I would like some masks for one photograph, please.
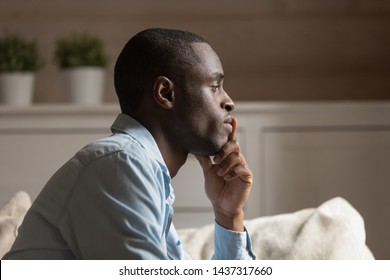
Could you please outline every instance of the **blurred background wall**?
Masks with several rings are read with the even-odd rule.
[[[301,100],[384,100],[390,98],[390,1],[386,0],[226,0],[168,0],[162,1],[144,0],[140,1],[132,0],[66,0],[0,0],[0,35],[15,33],[36,40],[46,63],[38,73],[34,99],[34,103],[54,103],[63,101],[59,71],[53,60],[54,45],[58,38],[74,33],[86,32],[102,39],[110,58],[107,79],[105,102],[116,102],[116,97],[112,82],[113,68],[117,55],[130,37],[139,31],[151,27],[161,27],[185,29],[201,35],[208,40],[220,56],[223,63],[226,77],[225,88],[236,101]]]
[[[0,35],[17,34],[37,42],[46,65],[37,72],[34,100],[36,104],[64,103],[60,72],[53,59],[55,40],[74,33],[87,33],[101,39],[110,58],[106,76],[105,102],[117,102],[113,84],[113,69],[116,58],[127,40],[141,30],[152,27],[180,28],[204,36],[219,54],[225,69],[225,88],[236,101],[378,101],[386,105],[382,109],[377,103],[372,110],[346,108],[345,114],[336,107],[325,107],[321,110],[306,108],[299,107],[286,113],[283,109],[263,110],[260,120],[246,122],[251,128],[241,130],[243,139],[253,143],[254,151],[248,152],[256,178],[252,197],[255,215],[258,208],[266,209],[262,214],[272,214],[306,207],[309,202],[314,206],[325,198],[342,194],[357,206],[366,219],[368,243],[377,257],[389,259],[390,247],[387,241],[390,228],[384,220],[388,219],[388,212],[389,121],[387,104],[390,99],[390,0],[76,0],[0,0]],[[2,158],[7,163],[2,165],[2,186],[0,191],[12,193],[21,186],[20,181],[25,179],[27,187],[35,179],[38,191],[56,167],[82,144],[98,137],[95,133],[76,135],[82,131],[77,126],[91,126],[83,118],[92,119],[105,134],[105,121],[111,124],[111,116],[102,114],[102,108],[92,108],[97,115],[81,113],[73,108],[62,108],[62,114],[57,114],[58,107],[42,106],[43,111],[5,110],[0,118]],[[44,167],[36,164],[36,154],[49,150],[45,155],[52,158],[44,172],[33,171]],[[69,123],[75,123],[75,133],[66,126],[66,135],[51,132],[50,128]],[[14,134],[15,122],[22,133]],[[251,129],[258,124],[270,129]],[[20,177],[20,167],[29,172]],[[30,128],[31,123],[39,128],[37,132]],[[287,126],[293,126],[293,130],[282,130]],[[189,175],[195,169],[189,164]],[[190,220],[188,216],[182,215],[183,220]],[[307,192],[302,196],[304,187]],[[64,116],[65,122],[59,121]],[[34,139],[36,146],[31,144]]]

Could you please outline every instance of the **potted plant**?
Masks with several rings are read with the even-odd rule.
[[[41,66],[41,63],[35,41],[27,41],[16,35],[7,35],[0,39],[0,95],[1,103],[9,105],[23,106],[32,104],[35,75],[36,70]]]
[[[105,69],[108,60],[103,48],[103,44],[99,39],[84,33],[82,34],[73,34],[67,37],[57,40],[55,52],[55,59],[62,72],[63,87],[67,101],[74,103],[86,105],[95,105],[102,102],[104,93]]]

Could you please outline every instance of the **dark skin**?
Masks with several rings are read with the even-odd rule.
[[[243,208],[248,198],[252,186],[253,176],[236,140],[237,120],[231,117],[230,113],[234,108],[234,104],[223,88],[223,71],[221,63],[217,55],[207,43],[193,43],[193,48],[201,60],[189,73],[185,85],[178,84],[164,76],[157,77],[154,85],[153,94],[146,95],[141,106],[142,110],[136,117],[151,133],[156,141],[171,175],[173,178],[185,162],[189,153],[194,154],[197,158],[204,172],[205,184],[205,191],[213,207],[216,221],[219,225],[234,231],[244,231],[244,213]],[[214,156],[213,161],[210,156]]]

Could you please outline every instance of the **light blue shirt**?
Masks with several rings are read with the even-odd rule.
[[[89,144],[81,150],[54,174],[32,205],[19,230],[19,234],[11,250],[5,257],[9,259],[188,259],[189,255],[185,253],[172,223],[174,195],[169,172],[153,137],[143,126],[127,115],[120,114],[112,126],[113,135]],[[214,259],[254,259],[254,254],[251,249],[251,244],[248,232],[234,232],[223,228],[215,223],[215,250]]]

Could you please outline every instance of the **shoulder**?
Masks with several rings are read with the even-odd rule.
[[[147,156],[147,152],[143,146],[139,142],[129,135],[125,134],[115,134],[113,135],[93,142],[87,145],[77,152],[75,156],[76,159],[86,166],[91,164],[97,161],[103,161],[106,159],[112,160],[114,158],[131,159],[137,161],[149,161],[149,157]]]
[[[155,186],[166,183],[170,183],[170,177],[166,167],[156,158],[154,153],[149,150],[137,139],[132,137],[131,135],[119,133],[93,142],[86,146],[77,153],[74,158],[74,164],[83,166],[79,170],[82,177],[87,177],[96,181],[115,180],[131,182],[131,181],[148,182]]]

